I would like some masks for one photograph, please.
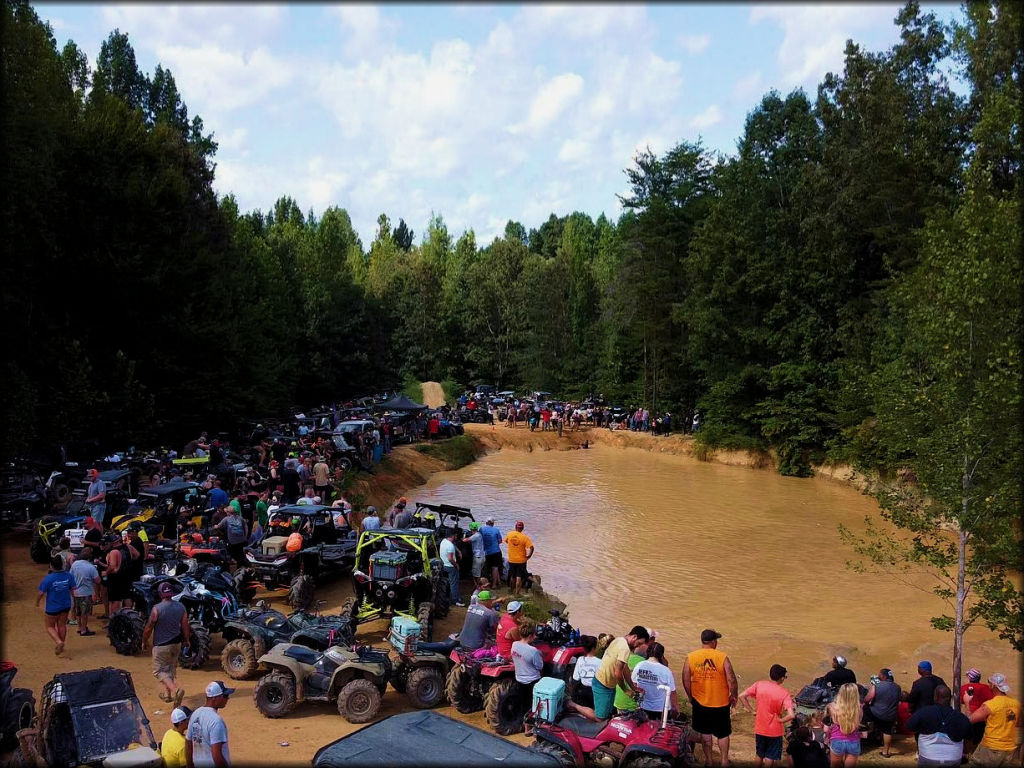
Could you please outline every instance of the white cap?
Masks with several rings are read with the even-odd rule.
[[[172,724],[179,724],[187,720],[189,716],[182,708],[178,707],[173,710],[171,714],[171,720]]]
[[[517,601],[511,601],[507,607],[507,613],[513,613],[518,612],[522,607],[521,602]]]
[[[228,696],[236,691],[235,689],[226,687],[222,681],[213,681],[207,685],[205,692],[208,698],[215,698],[221,696]]]

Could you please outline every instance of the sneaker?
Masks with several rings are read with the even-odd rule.
[[[67,621],[67,625],[72,626],[77,626],[79,623],[77,619],[70,619]]]
[[[464,607],[467,605],[463,602],[460,601],[453,604],[457,607]]]

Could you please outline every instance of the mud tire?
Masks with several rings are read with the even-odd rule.
[[[49,564],[51,549],[42,538],[39,533],[37,522],[32,531],[32,537],[29,549],[29,553],[33,562],[40,564]],[[53,522],[56,518],[48,517],[44,517],[41,522]]]
[[[118,654],[133,656],[139,653],[142,647],[142,635],[145,622],[141,614],[133,609],[120,609],[111,615],[107,629],[109,642]]]
[[[448,583],[435,582],[434,596],[434,613],[437,618],[443,619],[449,614],[450,608],[450,596]]]
[[[528,750],[550,756],[556,760],[560,768],[576,768],[576,763],[573,755],[565,748],[548,741],[536,740],[535,742],[527,746]],[[630,763],[633,767],[636,763]]]
[[[488,691],[485,701],[485,716],[487,721],[498,734],[506,736],[518,733],[524,730],[524,718],[527,712],[522,710],[518,685],[514,678],[505,678],[494,683]]]
[[[455,709],[462,714],[467,714],[479,711],[483,708],[484,701],[470,691],[470,674],[463,664],[455,664],[448,673],[445,687],[447,698]]]
[[[445,697],[445,676],[439,667],[432,665],[417,667],[409,674],[406,693],[412,706],[418,709],[431,709],[441,704]]]
[[[648,754],[635,757],[628,763],[629,768],[673,768],[673,762],[658,756]]]
[[[183,644],[179,658],[179,666],[185,669],[194,670],[200,669],[209,659],[211,644],[211,634],[207,628],[197,622],[190,622],[190,643],[187,650]]]
[[[3,712],[3,725],[2,742],[0,742],[0,750],[5,751],[15,749],[18,745],[18,740],[16,735],[20,730],[31,727],[35,712],[35,699],[31,690],[22,688],[14,688],[11,692]]]
[[[430,642],[433,636],[433,619],[434,607],[433,603],[425,602],[419,605],[417,611],[417,621],[419,622],[421,629],[420,635],[425,641]]]
[[[378,687],[369,679],[357,678],[346,684],[339,692],[337,702],[339,714],[350,723],[361,724],[369,722],[375,717],[379,710],[381,701],[381,693]]]
[[[238,638],[227,643],[221,653],[221,667],[232,679],[243,680],[252,677],[258,670],[259,666],[254,646],[251,640],[247,638]]]
[[[288,603],[293,609],[306,611],[312,607],[314,599],[314,581],[312,577],[307,574],[298,574],[291,582],[287,600]]]
[[[399,693],[403,694],[407,692],[408,680],[413,669],[408,663],[401,661],[394,670],[390,680],[392,687]]]
[[[260,713],[269,718],[279,718],[285,716],[293,710],[297,703],[295,679],[288,673],[274,670],[265,675],[257,682],[253,696],[255,705]]]

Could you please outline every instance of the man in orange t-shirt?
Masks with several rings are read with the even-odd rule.
[[[730,708],[735,707],[737,702],[738,683],[730,661],[725,653],[716,649],[721,634],[712,629],[705,629],[701,634],[702,649],[689,653],[683,668],[682,680],[684,689],[692,704],[692,728],[701,734],[706,766],[711,764],[713,738],[718,740],[721,766],[730,765],[728,755],[731,726]]]
[[[514,596],[518,596],[519,591],[527,576],[526,563],[534,555],[534,545],[531,539],[523,531],[525,526],[523,521],[516,521],[515,530],[506,534],[505,541],[507,545],[509,568],[508,583]]]
[[[749,701],[754,698],[756,707],[755,724],[755,748],[758,768],[764,764],[770,768],[774,762],[781,761],[784,731],[784,724],[795,718],[795,707],[791,694],[782,685],[788,674],[786,668],[778,664],[772,664],[769,673],[769,680],[761,680],[748,687],[739,697],[746,711],[753,711]]]

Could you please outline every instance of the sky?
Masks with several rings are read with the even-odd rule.
[[[386,213],[394,226],[403,217],[420,242],[431,214],[441,214],[454,237],[472,228],[480,245],[501,234],[509,218],[536,228],[552,213],[561,216],[576,211],[616,218],[621,211],[617,196],[628,191],[624,170],[645,146],[660,155],[682,141],[701,141],[709,150],[732,155],[747,115],[772,88],[784,95],[801,86],[812,97],[825,72],[840,72],[847,38],[872,51],[887,49],[899,40],[894,20],[900,3],[843,4],[514,5],[198,4],[170,5],[147,3],[108,5],[44,3],[35,6],[40,17],[52,25],[59,47],[72,38],[94,64],[102,42],[115,27],[130,36],[140,68],[150,76],[157,63],[171,70],[191,116],[198,113],[218,143],[215,188],[220,195],[234,194],[242,210],[269,209],[281,195],[291,195],[303,211],[346,208],[366,249],[376,234],[378,215]],[[958,14],[957,5],[922,6],[945,21]]]

